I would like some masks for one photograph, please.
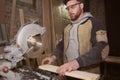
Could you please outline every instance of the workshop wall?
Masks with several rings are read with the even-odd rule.
[[[14,25],[12,31],[10,31],[10,27],[12,8],[13,3],[11,2],[15,0],[4,0],[7,2],[5,3],[6,9],[6,25],[5,23],[6,29],[4,30],[8,33],[4,36],[6,36],[8,37],[4,39],[11,40],[12,38],[10,37],[10,33],[13,33],[15,35],[20,27],[21,27],[20,18],[19,9],[22,9],[24,14],[24,18],[23,16],[24,21],[24,25],[32,22],[36,20],[39,20],[39,24],[42,26],[46,27],[47,30],[43,38],[43,43],[45,44],[44,51],[43,55],[39,55],[37,60],[33,60],[38,62],[37,63],[39,66],[42,58],[43,59],[46,56],[50,55],[53,50],[55,49],[56,45],[59,41],[61,38],[64,27],[67,25],[70,20],[64,5],[62,2],[62,0],[30,0],[30,2],[22,0],[16,0],[15,14],[14,17]],[[98,18],[99,18],[105,22],[104,13],[105,15],[104,8],[104,0],[86,0],[85,4],[87,4],[85,10],[87,11],[91,11],[94,16]],[[28,61],[27,60],[29,66],[30,64],[29,59]]]
[[[3,2],[5,3],[0,6],[4,5],[3,6],[5,7],[2,8],[1,6],[0,9],[2,9],[3,12],[3,9],[5,14],[4,16],[6,20],[6,23],[2,23],[0,26],[0,32],[1,30],[0,35],[1,36],[0,39],[2,41],[6,40],[11,42],[15,36],[20,27],[22,27],[24,25],[31,23],[35,21],[39,21],[38,22],[41,26],[42,22],[41,10],[40,8],[43,6],[41,5],[37,6],[36,3],[37,3],[36,0],[29,0],[32,2],[30,3],[25,1],[24,3],[24,0],[17,0],[16,1],[16,3],[12,4],[14,3],[12,2],[16,0],[12,0],[1,0],[6,2]],[[23,62],[24,63],[28,65],[31,66],[32,63],[37,64],[36,61],[37,60],[32,59],[28,59]],[[17,5],[13,8],[15,8],[15,12],[13,16],[14,20],[12,23],[13,23],[13,28],[11,31],[11,23],[12,9],[13,11],[12,6],[15,5]],[[24,16],[21,17],[24,19],[24,23],[25,24],[21,25],[20,18],[20,11],[18,10],[22,9],[23,11]],[[0,47],[0,52],[3,53],[3,48]],[[39,11],[37,11],[37,7],[41,7],[39,8]],[[13,37],[11,37],[11,35],[9,34],[13,33]],[[38,0],[40,5],[41,1],[41,0]],[[2,18],[1,16],[2,20],[3,22],[4,20],[3,16]],[[4,12],[0,13],[3,14],[3,13]],[[34,67],[33,64],[32,67]]]
[[[32,4],[18,0],[16,2],[15,14],[14,19],[14,26],[15,24],[14,30],[14,34],[16,34],[16,33],[21,26],[20,22],[20,18],[19,9],[23,9],[23,15],[24,13],[23,19],[25,20],[24,24],[25,23],[24,25],[29,23],[33,23],[31,22],[34,21],[38,19],[39,19],[40,14],[39,16],[36,11],[34,6],[32,5],[34,4]],[[6,9],[8,20],[7,19],[7,24],[10,25],[10,20],[11,16],[12,6],[13,5],[12,2],[14,0],[6,0]]]
[[[5,0],[0,0],[1,4],[0,5],[0,23],[3,23],[1,24],[5,23]]]

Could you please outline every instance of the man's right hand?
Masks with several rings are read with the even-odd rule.
[[[49,64],[53,63],[56,59],[57,58],[53,55],[54,56],[47,57],[42,60],[42,65],[45,64]]]

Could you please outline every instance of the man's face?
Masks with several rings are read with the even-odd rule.
[[[76,0],[71,0],[69,1],[68,1],[66,5],[66,9],[67,9],[69,14],[72,21],[76,21],[80,16],[83,11],[83,6],[80,4],[83,4],[79,2]]]

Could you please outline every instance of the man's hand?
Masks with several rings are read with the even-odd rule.
[[[77,70],[79,67],[79,65],[77,61],[75,60],[72,61],[67,63],[66,63],[62,65],[57,69],[57,73],[60,75],[65,75],[65,72],[69,72],[75,70]]]
[[[57,58],[53,55],[54,56],[46,57],[46,58],[42,60],[42,65],[45,64],[49,64],[53,63],[56,59]]]

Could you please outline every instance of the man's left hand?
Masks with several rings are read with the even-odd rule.
[[[65,72],[69,72],[75,70],[77,70],[79,67],[79,65],[77,61],[75,60],[72,61],[67,63],[66,63],[62,65],[57,69],[57,73],[60,75],[65,75]]]

